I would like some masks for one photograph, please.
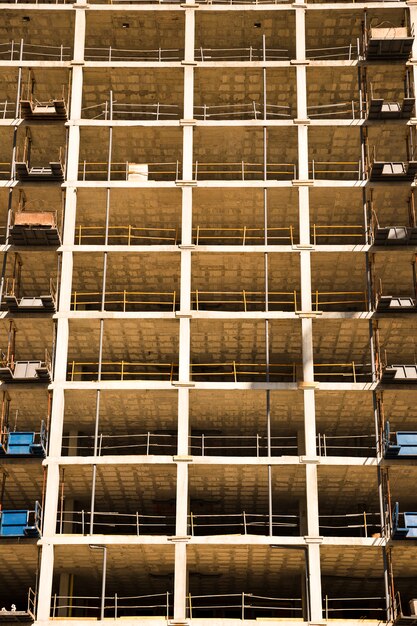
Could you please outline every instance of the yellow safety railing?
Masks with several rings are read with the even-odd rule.
[[[243,308],[244,312],[248,312],[248,308],[255,307],[265,309],[267,301],[269,307],[276,309],[290,306],[294,311],[297,310],[297,294],[295,290],[290,292],[282,292],[270,291],[267,295],[265,291],[206,291],[196,290],[191,293],[192,306],[198,311],[202,308],[210,308],[210,305],[237,305]]]
[[[219,242],[220,246],[220,240],[230,243],[234,242],[238,245],[262,245],[266,242],[270,245],[277,243],[287,243],[292,245],[294,242],[294,230],[293,226],[277,228],[268,228],[266,231],[262,228],[250,228],[246,226],[233,228],[212,228],[202,227],[198,225],[193,231],[193,240],[196,245],[204,245],[205,242],[213,243],[213,241]]]
[[[228,362],[190,364],[190,377],[195,380],[197,378],[205,378],[232,377],[233,382],[239,382],[239,378],[244,377],[262,377],[265,381],[268,375],[270,380],[283,379],[288,382],[296,382],[297,363],[290,363],[280,364],[274,363],[270,364],[260,363],[242,363],[234,361]]]
[[[237,291],[195,290],[191,293],[191,305],[196,311],[207,310],[220,306],[225,310],[231,307],[247,312],[251,310],[298,310],[299,296],[296,290],[290,291],[255,291],[243,290]],[[104,310],[114,307],[118,310],[125,312],[136,307],[146,308],[151,307],[170,308],[173,312],[178,304],[176,291],[156,292],[119,290],[121,291],[107,291],[104,296]],[[316,290],[312,296],[312,309],[316,311],[325,309],[342,310],[353,307],[367,309],[367,296],[366,291],[357,291],[323,292]],[[98,291],[93,292],[73,291],[71,302],[72,310],[77,311],[89,309],[94,310],[100,309],[103,303],[102,292]],[[5,293],[14,293],[14,278],[13,284],[6,283]]]
[[[151,362],[120,360],[111,361],[105,360],[100,363],[96,361],[73,361],[68,362],[67,377],[70,381],[124,380],[138,380],[142,379],[165,380],[173,381],[178,372],[178,364],[171,362]],[[298,369],[302,365],[295,362],[285,363],[248,363],[233,360],[226,362],[194,363],[190,364],[190,379],[197,380],[224,379],[220,382],[241,382],[257,380],[261,382],[296,382]],[[369,380],[371,376],[371,366],[367,364],[358,364],[353,361],[346,363],[314,363],[314,379],[319,380],[337,378],[349,378],[353,383]]]
[[[176,291],[168,292],[158,292],[130,291],[122,290],[124,291],[106,292],[104,298],[104,309],[108,306],[114,306],[126,312],[126,308],[140,306],[157,306],[164,307],[168,306],[175,312],[176,300]],[[80,307],[86,307],[97,308],[102,306],[102,292],[79,292],[75,291],[72,295],[72,301],[71,303],[73,311],[80,310]],[[165,299],[157,299],[159,295],[167,298]]]
[[[351,307],[353,305],[356,307],[361,306],[365,309],[367,309],[367,296],[366,291],[361,291],[323,292],[315,291],[312,297],[312,303],[313,309],[317,311],[324,307],[334,306],[347,306]]]
[[[357,238],[364,241],[365,233],[365,229],[363,225],[321,225],[313,224],[312,231],[314,245],[316,245],[320,239],[330,239]]]
[[[219,177],[226,176],[243,180],[247,177],[251,177],[255,176],[262,180],[265,172],[268,179],[275,176],[288,178],[296,177],[296,165],[293,163],[268,163],[266,166],[262,163],[252,163],[243,161],[235,162],[202,162],[196,161],[194,164],[194,175],[196,180],[204,178],[208,176],[214,176]]]
[[[176,228],[147,228],[135,227],[129,224],[124,226],[109,226],[107,233],[108,242],[111,243],[112,239],[122,240],[124,245],[138,245],[138,240],[144,240],[148,242],[160,242],[167,244],[176,245],[178,241],[178,232]],[[106,236],[106,230],[105,226],[84,226],[80,223],[76,228],[75,244],[82,245],[83,241],[100,240],[104,240]]]
[[[361,179],[361,165],[360,161],[355,161],[351,162],[347,161],[318,161],[314,160],[309,163],[309,173],[313,180],[317,177],[325,178],[328,176],[347,176],[350,178]]]
[[[330,378],[350,378],[354,383],[358,382],[358,379],[363,380],[369,379],[372,374],[370,365],[366,364],[358,364],[353,361],[346,363],[314,363],[314,375],[315,379]]]
[[[97,361],[73,361],[69,363],[67,372],[69,381],[80,380],[97,380],[100,374],[100,379],[107,379],[128,380],[152,377],[159,379],[164,379],[173,380],[174,373],[177,369],[177,364],[171,363],[128,361],[123,360],[117,361],[103,360],[101,364]]]
[[[105,180],[110,173],[110,179],[122,177],[123,180],[129,180],[129,169],[132,163],[128,161],[118,162],[111,162],[109,167],[108,161],[80,161],[78,169],[78,174],[81,180],[87,180],[91,177],[98,176],[104,176]],[[148,168],[146,173],[143,173],[143,180],[147,180],[150,176],[169,176],[173,179],[179,178],[179,160],[172,162],[145,162]]]

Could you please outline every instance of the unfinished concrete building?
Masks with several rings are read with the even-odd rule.
[[[226,626],[240,621],[323,624],[328,622],[417,624],[417,329],[415,176],[417,172],[415,90],[417,1],[342,2],[243,0],[144,0],[0,3],[0,252],[2,256],[0,342],[0,622],[118,623]]]

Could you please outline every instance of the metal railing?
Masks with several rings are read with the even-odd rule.
[[[353,119],[354,120],[362,117],[362,113],[359,102],[352,100],[351,101],[319,105],[312,105],[307,107],[307,117],[313,119],[322,118],[326,119],[327,118]]]
[[[325,179],[334,178],[339,179],[358,180],[362,180],[362,171],[361,160],[355,161],[321,161],[313,160],[309,162],[309,175],[313,180],[318,179]]]
[[[95,310],[99,309],[104,305],[104,310],[114,310],[126,312],[138,310],[163,309],[175,310],[178,303],[177,292],[159,292],[131,291],[124,290],[120,291],[106,291],[103,298],[102,292],[84,292],[74,291],[72,295],[71,304],[72,310]]]
[[[248,513],[244,511],[242,513],[232,514],[194,514],[191,512],[189,516],[189,531],[192,536],[227,534],[256,534],[267,535],[270,531],[270,522],[271,518],[268,514]],[[272,525],[273,535],[294,535],[299,533],[299,515],[272,515]]]
[[[306,49],[306,58],[310,60],[358,60],[360,53],[360,44],[358,38],[357,41],[344,46],[332,47],[312,48]]]
[[[312,307],[314,311],[325,310],[367,310],[368,308],[366,291],[350,291],[336,292],[322,292],[318,291],[313,291],[312,298]]]
[[[23,289],[20,280],[15,277],[6,277],[5,282],[3,296],[12,296],[18,299],[21,297],[28,297],[26,298],[34,297],[38,297],[44,293],[29,293],[28,293],[27,289]],[[51,277],[49,280],[49,287],[45,290],[45,294],[47,292],[51,295],[54,302],[56,301],[56,294],[57,292],[55,284]],[[22,296],[21,291],[25,292]]]
[[[82,117],[94,120],[98,119],[111,120],[124,120],[149,119],[157,121],[171,119],[179,119],[181,116],[181,107],[177,105],[158,103],[153,104],[137,103],[122,103],[105,101],[101,103],[82,108]]]
[[[159,363],[122,360],[118,361],[105,360],[101,362],[101,368],[98,361],[70,361],[68,365],[67,374],[67,379],[71,381],[97,381],[99,378],[103,380],[136,380],[140,379],[153,380],[169,380],[171,383],[178,370],[178,365],[173,363]]]
[[[22,39],[18,41],[13,40],[4,43],[0,43],[0,59],[5,60],[17,61],[22,60],[34,60],[57,61],[66,61],[71,60],[72,54],[71,46],[64,46],[63,44],[55,46],[40,44],[29,44]]]
[[[82,510],[72,511],[62,510],[58,513],[57,522],[57,531],[60,534],[86,534],[91,524],[91,517],[93,517],[93,531],[97,534],[113,534],[134,535],[139,536],[143,534],[149,535],[156,534],[170,535],[174,533],[175,527],[175,516],[159,515],[144,515],[137,512],[133,513],[125,513],[101,511],[94,511],[93,516],[90,511]]]
[[[377,534],[380,535],[381,531],[380,513],[370,513],[364,511],[360,513],[347,513],[338,515],[334,514],[330,515],[319,515],[319,529],[321,534],[328,536],[340,536],[351,535],[356,536],[371,537]]]
[[[85,47],[85,61],[92,61],[125,62],[148,62],[165,62],[174,61],[178,62],[183,59],[184,54],[182,49],[166,49],[162,48],[152,49],[121,49],[110,46],[106,47]]]
[[[251,163],[243,161],[226,163],[222,162],[204,162],[194,161],[194,180],[218,179],[223,180],[263,180],[267,179],[290,180],[296,178],[296,165],[292,163],[267,163],[266,166],[262,163]]]
[[[237,291],[203,290],[192,290],[191,295],[191,308],[197,311],[214,310],[238,310],[243,312],[272,310],[294,312],[299,310],[300,296],[297,290],[289,291],[241,290]],[[74,291],[71,298],[71,307],[73,311],[96,310],[114,310],[125,312],[143,310],[167,310],[174,312],[179,305],[179,300],[177,291],[157,292],[121,290],[117,291],[94,292]],[[367,310],[367,299],[366,292],[358,291],[324,292],[316,290],[312,295],[312,307],[314,311],[326,310],[336,311]],[[14,294],[13,289],[6,280],[5,295]],[[52,282],[50,289],[54,289]],[[53,296],[56,291],[52,290]]]
[[[285,61],[290,59],[289,51],[285,49],[270,48],[265,50],[261,47],[257,47],[249,46],[250,47],[224,48],[208,48],[200,47],[195,49],[195,60],[200,62],[209,61]]]
[[[148,228],[136,227],[129,224],[125,226],[109,226],[107,230],[107,244],[112,245],[147,245],[151,244],[160,245],[177,245],[179,232],[176,228]],[[76,227],[75,238],[75,244],[81,245],[86,244],[96,245],[102,243],[106,243],[106,226],[85,226],[80,224]]]
[[[21,360],[17,359],[15,354],[11,354],[8,350],[4,351],[0,349],[0,366],[9,368],[13,371],[17,362]],[[38,360],[39,367],[45,367],[49,370],[53,369],[52,368],[52,359],[50,354],[47,348],[45,348],[44,355],[44,361]],[[28,362],[35,361],[38,359],[25,359],[21,362]]]
[[[153,455],[157,454],[170,455],[176,454],[177,446],[177,435],[169,434],[153,433],[149,432],[144,433],[112,434],[98,433],[97,452],[97,456],[103,456],[111,454],[124,455],[128,454]],[[74,456],[74,455],[87,456],[93,455],[95,447],[94,442],[94,437],[91,435],[78,435],[75,444],[71,443],[73,439],[69,434],[62,437],[62,449],[65,455]]]
[[[234,617],[243,620],[247,619],[266,618],[271,616],[277,619],[284,617],[295,617],[302,619],[303,610],[301,598],[282,598],[262,596],[243,592],[232,594],[196,595],[188,595],[188,605],[187,607],[190,619],[209,616],[212,617]]]
[[[33,619],[35,619],[36,613],[37,599],[36,592],[30,587],[28,591],[28,595],[27,612]]]
[[[154,362],[119,360],[103,360],[100,365],[97,360],[81,361],[72,360],[68,362],[67,373],[67,380],[72,381],[122,380],[167,380],[172,382],[178,374],[178,364],[171,362]],[[295,383],[297,379],[297,369],[302,366],[296,362],[288,363],[244,363],[233,360],[226,362],[194,363],[190,364],[190,379],[194,381],[241,382],[280,382]],[[371,364],[351,361],[347,363],[314,363],[314,376],[316,381],[327,381],[357,383],[372,381],[372,373]]]
[[[254,228],[245,226],[231,228],[198,226],[192,229],[192,240],[195,245],[264,245],[265,241],[269,245],[293,245],[295,231],[294,226],[271,228]],[[109,226],[107,233],[107,244],[112,245],[177,245],[180,240],[179,228],[137,227],[129,224]],[[98,225],[90,226],[80,224],[76,225],[75,240],[76,245],[97,245],[106,243],[106,227]],[[316,237],[328,237],[324,233],[320,235],[320,229],[331,228],[332,227],[315,227],[317,232]],[[341,226],[333,228],[344,228]],[[330,236],[340,236],[336,234]]]
[[[311,231],[312,239],[314,245],[322,245],[326,243],[332,243],[336,244],[353,242],[356,243],[364,243],[366,234],[364,225],[358,224],[360,225],[321,225],[313,224]]]
[[[327,595],[323,599],[323,616],[326,620],[331,619],[342,619],[343,616],[346,619],[372,619],[376,620],[378,616],[382,621],[386,621],[386,614],[385,597],[340,597],[332,598]]]
[[[280,244],[293,245],[294,241],[294,226],[275,228],[253,228],[245,226],[232,228],[215,228],[203,227],[198,225],[192,232],[193,242],[197,245],[262,245],[266,243],[270,245],[276,245]]]
[[[201,310],[208,310],[221,308],[223,310],[238,309],[247,312],[250,310],[265,310],[267,302],[269,310],[286,310],[297,311],[297,291],[286,292],[270,291],[267,295],[265,291],[250,291],[246,290],[236,291],[208,291],[196,290],[191,292],[191,307],[198,311]]]
[[[139,175],[130,170],[131,166],[137,164],[128,161],[118,162],[113,162],[109,165],[108,161],[91,162],[84,160],[79,163],[78,175],[80,180],[84,181],[89,180],[139,180],[134,177]],[[139,179],[145,181],[149,179],[154,180],[175,180],[179,179],[181,169],[179,160],[171,162],[146,162],[147,168],[146,174],[141,174]]]
[[[287,119],[291,118],[291,107],[289,106],[267,104],[265,107],[262,103],[253,101],[250,103],[211,105],[194,105],[194,118],[204,120],[202,121],[221,119],[266,119],[276,119],[278,118]]]
[[[16,113],[16,103],[14,102],[5,100],[5,101],[0,102],[0,118],[3,119],[10,118],[14,118]]]
[[[268,455],[269,448],[267,436],[257,434],[255,435],[208,435],[203,433],[199,435],[190,435],[189,438],[191,454],[205,456],[254,456],[259,457]],[[298,451],[297,436],[272,436],[270,439],[270,448],[272,456],[287,455],[297,455]]]
[[[353,361],[346,363],[314,363],[314,378],[319,381],[350,382],[356,383],[359,382],[370,382],[372,379],[372,367],[370,363],[357,363]]]
[[[318,456],[376,456],[376,444],[375,435],[330,435],[318,433],[317,438]]]
[[[137,596],[121,596],[116,593],[111,596],[105,596],[104,607],[105,616],[111,618],[117,618],[141,616],[163,616],[167,621],[173,612],[173,594],[169,592],[164,593]],[[52,598],[51,607],[51,617],[56,618],[66,613],[71,617],[98,619],[100,615],[102,598],[98,596],[66,596],[54,594]]]
[[[190,364],[190,379],[194,381],[203,380],[216,380],[220,382],[266,382],[268,377],[270,382],[296,382],[296,373],[297,367],[295,363],[286,363],[284,364],[272,363],[268,365],[263,363],[240,363],[232,360],[231,362]]]

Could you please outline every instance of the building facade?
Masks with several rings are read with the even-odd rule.
[[[417,172],[415,90],[417,4],[413,1],[323,2],[212,1],[18,2],[1,3],[0,78],[1,393],[0,452],[0,623],[119,621],[161,625],[211,622],[215,626],[237,620],[319,623],[417,623],[417,317],[415,178]]]

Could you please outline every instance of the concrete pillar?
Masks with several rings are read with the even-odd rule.
[[[184,622],[186,618],[186,603],[188,586],[187,563],[187,544],[183,541],[178,541],[175,545],[175,562],[174,597],[174,621],[179,622]]]
[[[40,572],[38,592],[37,613],[37,622],[45,622],[49,620],[50,612],[52,589],[53,576],[54,556],[54,548],[52,543],[43,543],[42,547]]]
[[[66,380],[69,328],[68,319],[60,317],[57,322],[57,330],[54,375],[54,391],[51,415],[51,423],[49,449],[49,458],[59,457],[61,453],[62,436],[64,415],[64,391],[61,384]],[[85,31],[85,8],[76,9],[75,21],[74,54],[71,89],[71,120],[78,120],[81,115],[82,89],[83,80],[82,67],[84,59]],[[49,460],[48,466],[43,527],[43,536],[46,540],[55,534],[59,494],[59,466],[57,462]],[[49,616],[52,587],[54,553],[52,544],[47,543],[42,547],[39,581],[38,621],[47,620]],[[73,262],[71,251],[64,251],[62,255],[60,294],[59,299],[59,313],[66,313],[70,311]],[[78,177],[78,167],[80,136],[79,127],[70,125],[68,136],[66,179],[75,181]],[[66,191],[63,245],[73,245],[75,230],[76,198],[76,188],[69,186]]]
[[[189,451],[189,434],[190,430],[189,421],[189,388],[178,388],[178,455],[188,455]]]
[[[308,548],[309,580],[310,612],[310,621],[314,624],[323,620],[322,602],[321,570],[320,563],[320,543],[309,543]]]
[[[184,540],[187,535],[188,507],[188,463],[180,460],[177,464],[177,484],[176,507],[176,535],[178,539],[175,545],[175,567],[174,590],[174,620],[181,621],[185,620],[186,610],[187,574],[186,551],[186,543]]]

